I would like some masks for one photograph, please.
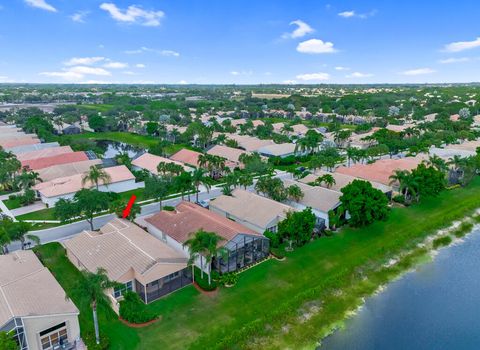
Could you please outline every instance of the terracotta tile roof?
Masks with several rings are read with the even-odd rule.
[[[78,162],[65,164],[56,165],[38,170],[36,171],[40,177],[44,181],[49,181],[58,178],[70,176],[78,174],[82,174],[88,171],[91,166],[97,165],[103,162],[99,159],[95,159],[93,160],[82,161]]]
[[[66,298],[65,292],[46,267],[43,266],[34,253],[30,250],[18,251],[5,255],[0,255],[0,328],[11,319],[15,317],[40,316],[60,314],[78,314],[79,312],[73,302]]]
[[[233,191],[231,196],[221,195],[223,196],[218,197],[210,202],[210,208],[214,207],[241,219],[254,224],[260,227],[265,227],[274,219],[278,217],[284,217],[288,211],[294,211],[294,208],[284,204],[241,189],[237,189]]]
[[[170,156],[170,160],[193,166],[198,167],[198,159],[201,154],[202,156],[202,153],[190,150],[184,148],[174,154],[174,155]]]
[[[224,245],[229,241],[239,234],[259,235],[258,233],[238,223],[228,219],[218,214],[212,212],[193,203],[187,202],[182,202],[176,206],[176,211],[162,211],[144,220],[182,244],[190,238],[192,234],[202,229],[208,232],[215,232],[224,239],[220,245]]]
[[[37,138],[22,138],[24,139],[12,140],[0,141],[0,146],[7,150],[11,148],[17,147],[19,146],[28,145],[39,144],[40,142],[41,141]]]
[[[312,186],[299,182],[292,180],[283,180],[286,187],[290,186],[295,185],[299,186],[302,191],[304,195],[302,199],[297,202],[306,207],[310,207],[320,211],[326,213],[340,205],[340,197],[343,193],[329,189],[327,189],[322,187]]]
[[[187,172],[192,169],[179,162],[166,158],[155,155],[149,153],[145,153],[132,161],[132,165],[133,165],[142,169],[146,169],[151,173],[157,175],[158,173],[157,168],[158,164],[162,162],[169,163],[174,163],[179,165],[183,167]]]
[[[70,146],[63,146],[59,147],[55,147],[38,150],[27,152],[17,155],[17,159],[20,161],[24,161],[29,160],[42,158],[49,157],[57,155],[69,153],[73,153],[73,151]]]
[[[58,142],[53,142],[49,143],[39,143],[30,145],[26,145],[10,148],[9,151],[17,155],[20,154],[37,150],[41,150],[41,149],[58,147],[60,146]]]
[[[8,141],[24,139],[28,139],[37,138],[37,135],[35,134],[26,134],[23,132],[16,132],[14,133],[0,133],[0,141]]]
[[[274,144],[274,140],[262,140],[258,138],[246,135],[230,134],[226,134],[227,139],[231,139],[237,141],[238,145],[245,150],[251,152],[256,151],[260,148],[265,146]]]
[[[86,152],[73,152],[71,153],[59,154],[57,155],[41,158],[26,160],[21,162],[23,167],[27,167],[32,170],[36,170],[46,168],[52,166],[61,164],[72,163],[81,161],[85,161],[89,159],[85,153]]]
[[[90,232],[84,231],[64,242],[64,246],[75,257],[73,263],[78,266],[78,261],[87,271],[95,272],[99,268],[104,268],[110,280],[121,282],[125,282],[134,278],[138,280],[144,285],[187,267],[187,257],[181,252],[175,250],[134,224],[126,220],[116,218],[108,223],[97,232]]]
[[[466,141],[459,144],[451,144],[446,146],[445,148],[448,149],[454,149],[465,150],[475,152],[478,147],[480,147],[480,140],[474,140],[472,141]]]
[[[44,197],[54,197],[72,193],[75,193],[83,188],[91,188],[95,185],[88,182],[84,185],[82,183],[83,173],[56,179],[50,181],[42,182],[34,186],[34,189],[40,192]],[[108,184],[111,184],[135,179],[134,175],[130,172],[125,165],[115,166],[115,167],[106,168],[102,169],[110,176],[111,180]],[[104,185],[103,181],[99,181],[99,185]]]
[[[322,183],[322,187],[331,189],[340,192],[342,188],[346,186],[352,182],[356,179],[361,179],[354,176],[341,173],[337,172],[332,173],[327,171],[317,170],[314,174],[310,174],[303,178],[298,181],[307,184],[315,181],[319,177],[327,174],[332,175],[335,180],[335,184],[329,187]],[[373,181],[369,181],[373,187],[380,190],[385,193],[393,190],[390,186],[377,182]]]
[[[416,156],[418,157],[410,157],[399,159],[385,159],[379,160],[372,164],[356,164],[349,167],[339,167],[336,172],[358,177],[369,181],[373,181],[381,183],[388,186],[390,181],[389,177],[393,174],[395,170],[411,170],[417,167],[426,157]]]
[[[246,154],[250,153],[243,150],[221,145],[216,145],[206,152],[208,153],[207,154],[219,156],[237,164],[240,164],[239,158],[242,154]]]

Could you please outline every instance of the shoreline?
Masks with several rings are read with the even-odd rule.
[[[464,243],[467,236],[480,228],[480,224],[478,221],[480,217],[480,208],[477,208],[473,213],[467,216],[462,220],[456,220],[452,222],[450,226],[438,230],[433,234],[426,237],[423,242],[417,244],[416,249],[407,250],[399,254],[401,257],[392,257],[389,262],[383,265],[384,269],[394,268],[400,264],[404,258],[408,259],[411,255],[421,251],[421,253],[426,259],[420,259],[413,264],[410,268],[403,270],[397,275],[388,280],[387,283],[379,285],[371,294],[363,296],[359,298],[360,302],[358,306],[346,311],[343,319],[333,322],[325,328],[330,328],[330,331],[323,336],[318,341],[313,348],[318,348],[322,345],[322,341],[339,331],[343,330],[345,326],[345,322],[358,314],[365,306],[366,299],[380,294],[388,288],[388,285],[402,278],[409,273],[414,272],[420,265],[431,262],[436,258],[440,250],[446,249],[450,247]],[[473,227],[461,237],[453,237],[450,243],[435,248],[432,243],[437,239],[447,235],[452,236],[456,230],[460,228],[463,223],[471,223]],[[421,258],[421,255],[417,258]]]

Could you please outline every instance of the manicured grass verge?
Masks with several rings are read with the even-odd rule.
[[[11,199],[3,200],[3,202],[7,208],[11,210],[19,208],[22,206],[19,198],[14,198],[16,199]]]
[[[20,221],[25,220],[57,220],[54,216],[54,209],[52,208],[47,208],[41,210],[21,215],[17,216],[16,215],[16,219]]]
[[[84,277],[67,258],[63,247],[58,243],[50,243],[45,245],[35,247],[34,250],[41,260],[44,265],[49,269],[59,282],[68,295],[80,311],[79,319],[82,337],[88,333],[94,332],[93,323],[93,317],[90,306],[90,301],[84,296],[72,292],[75,288],[77,281]],[[98,311],[100,330],[100,335],[105,334],[109,337],[112,348],[116,349],[127,350],[134,349],[140,340],[134,329],[128,327],[119,321],[117,316],[110,308],[99,305]]]
[[[129,341],[129,349],[223,349],[260,348],[264,349],[305,348],[314,348],[316,342],[330,330],[332,325],[342,322],[348,311],[358,306],[362,298],[425,258],[426,250],[415,246],[435,231],[467,215],[480,206],[480,178],[476,178],[468,188],[446,191],[436,198],[424,199],[422,203],[408,208],[394,208],[388,220],[360,229],[346,228],[331,237],[318,239],[287,254],[287,259],[282,262],[272,259],[242,273],[238,283],[232,288],[221,288],[215,296],[199,294],[193,287],[189,286],[147,306],[161,315],[162,320],[148,327],[134,330],[135,334]],[[113,319],[102,326],[112,341],[112,349],[126,349],[117,341],[125,336],[117,321]],[[406,251],[411,251],[394,266],[385,268],[386,262]],[[66,274],[57,274],[58,280],[79,278]]]

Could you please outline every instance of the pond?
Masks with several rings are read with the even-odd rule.
[[[479,320],[480,304],[480,231],[478,229],[465,238],[465,242],[441,250],[432,262],[421,266],[387,286],[384,291],[367,299],[365,303],[356,316],[346,322],[345,328],[324,339],[319,349],[338,350],[342,349],[360,350],[385,349],[394,350],[447,349],[466,350],[480,349],[480,324]]]
[[[103,140],[99,140],[95,142],[97,146],[104,152],[104,159],[115,158],[119,154],[127,152],[131,159],[140,152],[145,151],[141,148],[135,147],[125,143],[114,141]]]

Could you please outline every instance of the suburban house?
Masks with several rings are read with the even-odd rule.
[[[212,155],[219,156],[226,159],[228,161],[227,166],[235,168],[236,167],[242,168],[243,166],[239,159],[242,154],[248,154],[250,153],[243,150],[222,145],[215,145],[207,151],[207,154]]]
[[[0,255],[0,331],[12,333],[21,350],[70,349],[75,349],[76,342],[80,340],[80,329],[78,319],[79,311],[72,301],[66,297],[65,292],[47,268],[43,266],[32,250],[21,250],[5,255]]]
[[[161,162],[168,163],[173,163],[179,165],[186,171],[192,171],[192,168],[188,167],[181,163],[167,158],[162,157],[148,153],[145,153],[140,156],[132,161],[133,169],[136,170],[142,170],[144,169],[151,173],[151,174],[158,175],[158,171],[157,168],[158,164],[163,163]]]
[[[210,210],[233,221],[237,222],[258,233],[262,234],[266,231],[277,232],[278,223],[284,219],[288,211],[294,211],[294,208],[287,205],[253,193],[240,189],[235,189],[230,196],[223,195],[211,201],[209,205]]]
[[[52,142],[48,143],[41,143],[21,146],[10,148],[9,151],[16,155],[37,150],[42,150],[42,149],[59,147],[60,146],[58,142]]]
[[[236,141],[239,147],[240,148],[244,150],[249,152],[253,152],[257,151],[262,147],[274,144],[274,140],[262,140],[258,138],[246,135],[232,134],[226,134],[227,138],[228,139]]]
[[[14,139],[4,140],[0,140],[0,146],[6,150],[7,151],[11,150],[10,149],[10,148],[14,148],[20,146],[38,144],[41,142],[38,138],[34,138],[28,137],[29,138]]]
[[[44,203],[52,208],[59,199],[70,199],[74,197],[75,193],[79,191],[83,188],[94,188],[95,184],[88,182],[84,185],[82,184],[82,180],[85,174],[78,174],[74,175],[55,179],[52,180],[38,183],[33,188]],[[133,190],[143,186],[143,183],[135,183],[135,177],[125,165],[112,167],[102,169],[110,176],[110,180],[107,184],[100,180],[98,190],[104,192],[114,192],[118,193]]]
[[[73,153],[73,151],[70,146],[62,146],[60,147],[54,147],[37,150],[26,152],[19,154],[16,156],[19,161],[24,161],[43,158],[69,153]]]
[[[66,177],[87,172],[90,168],[92,166],[98,165],[102,163],[102,160],[98,159],[92,159],[94,160],[89,160],[71,163],[56,165],[41,169],[36,170],[43,182],[51,181],[52,180],[58,178]]]
[[[357,179],[358,180],[368,181],[354,176],[337,172],[329,172],[321,170],[317,170],[314,174],[310,174],[299,180],[301,182],[307,184],[314,182],[320,177],[326,175],[331,175],[335,181],[335,183],[331,185],[328,185],[322,182],[319,186],[336,191],[341,192],[341,189]],[[372,184],[372,187],[380,190],[384,193],[390,198],[393,190],[391,186],[387,185],[377,182],[373,181],[369,181]]]
[[[465,150],[467,151],[476,152],[476,149],[480,147],[480,140],[473,140],[471,141],[465,141],[461,143],[457,144],[450,144],[445,147],[447,149]]]
[[[135,224],[124,219],[114,219],[97,231],[84,231],[63,243],[66,249],[67,257],[77,268],[95,273],[100,268],[105,269],[110,280],[120,283],[121,287],[113,288],[106,292],[113,302],[114,309],[118,312],[119,300],[126,291],[135,291],[146,304],[187,285],[192,281],[190,270],[187,266],[188,259],[185,254],[174,249],[145,231]]]
[[[77,162],[89,160],[89,159],[86,153],[82,151],[74,152],[54,155],[46,157],[40,158],[32,159],[21,161],[22,167],[26,167],[31,170],[37,170],[60,164],[64,164]]]
[[[282,143],[280,144],[274,144],[265,146],[258,149],[258,153],[259,153],[264,156],[269,157],[279,157],[283,158],[294,155],[298,152],[295,151],[296,145],[293,143]]]
[[[408,157],[400,159],[381,159],[371,164],[355,164],[349,167],[342,166],[336,169],[336,172],[361,178],[368,181],[378,182],[385,185],[390,185],[390,176],[394,174],[395,170],[408,170],[410,171],[416,168],[426,157],[418,156],[416,157]]]
[[[199,157],[203,154],[202,153],[194,151],[187,149],[184,148],[172,155],[169,159],[186,165],[191,166],[198,168],[199,167],[198,162]]]
[[[292,131],[290,131],[286,132],[287,135],[292,136],[300,137],[304,137],[306,133],[310,130],[308,127],[303,124],[296,124],[291,126]],[[285,123],[281,122],[277,123],[272,124],[274,132],[283,134],[284,132]]]
[[[213,232],[224,239],[220,242],[220,246],[226,248],[227,255],[214,258],[213,264],[213,268],[222,273],[234,271],[240,269],[263,259],[268,256],[269,250],[269,240],[257,232],[237,222],[230,220],[225,217],[190,202],[182,202],[176,206],[175,211],[168,211],[164,210],[144,219],[148,231],[153,235],[175,249],[184,251],[189,254],[188,248],[183,246],[186,241],[191,238],[194,233],[201,229],[208,232]],[[201,266],[201,262],[198,258],[195,265],[209,273],[209,266]]]
[[[289,201],[290,205],[300,211],[310,207],[317,219],[316,224],[317,228],[321,229],[325,228],[329,228],[329,212],[333,211],[339,207],[341,203],[340,200],[342,193],[337,191],[317,186],[313,186],[292,180],[283,180],[286,187],[297,185],[302,191],[304,195],[299,201]]]

